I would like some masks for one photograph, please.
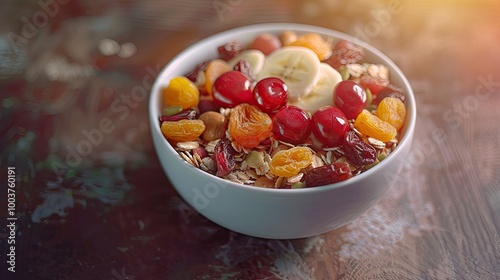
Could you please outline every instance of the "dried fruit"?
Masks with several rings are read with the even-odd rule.
[[[240,41],[233,41],[218,47],[218,51],[219,55],[220,58],[227,61],[228,60],[236,56],[244,50],[244,46],[242,42]]]
[[[315,52],[321,62],[329,58],[332,54],[331,44],[326,41],[322,36],[317,33],[309,33],[299,37],[293,42],[288,45],[293,46],[300,46],[308,48]]]
[[[397,129],[387,122],[382,120],[365,109],[358,115],[355,121],[354,125],[357,130],[366,135],[377,139],[383,142],[387,142],[396,137],[397,133]]]
[[[312,153],[310,149],[306,147],[294,147],[289,149],[280,151],[275,154],[272,159],[269,165],[271,171],[274,175],[282,177],[289,177],[293,176],[297,174],[303,169],[309,166],[313,161],[313,157]]]
[[[344,141],[342,145],[342,149],[348,161],[353,165],[362,166],[375,163],[377,156],[377,152],[375,148],[369,144],[363,141],[355,131],[351,130],[346,133]]]
[[[202,134],[205,129],[205,126],[202,120],[190,120],[185,119],[177,121],[164,121],[161,125],[161,130],[163,134],[167,139],[177,141],[193,141],[197,139]]]
[[[168,116],[169,115],[164,115],[160,117],[160,121],[161,123],[167,121],[178,121],[184,119],[192,120],[196,119],[197,113],[196,111],[192,109],[187,109],[189,110],[184,110],[177,114]]]
[[[256,78],[253,71],[252,67],[249,61],[245,59],[241,59],[243,60],[238,61],[234,67],[233,69],[242,73],[252,82],[254,82]]]
[[[195,83],[197,81],[199,73],[205,71],[210,61],[206,61],[204,62],[199,64],[189,73],[185,75],[188,79]]]
[[[333,49],[332,54],[325,62],[331,65],[332,67],[337,68],[344,66],[348,64],[352,64],[364,58],[364,50],[363,48],[348,41],[343,40],[334,45]]]
[[[234,156],[235,152],[233,146],[232,148],[231,142],[227,139],[222,139],[217,142],[214,151],[213,158],[216,164],[217,172],[216,170],[216,175],[220,177],[226,176],[232,172],[236,166]]]
[[[380,91],[376,99],[375,98],[376,103],[380,102],[382,100],[386,97],[395,97],[400,99],[404,103],[406,99],[406,97],[403,89],[392,84],[390,84]]]
[[[406,109],[404,104],[399,98],[393,97],[385,97],[379,104],[377,111],[377,116],[382,120],[387,122],[393,126],[398,130],[403,126],[406,116]]]
[[[307,187],[313,187],[322,186],[335,183],[349,179],[353,176],[348,163],[344,162],[336,162],[338,163],[329,164],[311,169],[306,172],[304,182]]]
[[[247,149],[251,149],[257,146],[260,142],[269,137],[272,129],[272,121],[268,114],[264,113],[258,107],[244,103],[243,104],[237,105],[231,112],[229,123],[229,132],[232,138],[242,146]]]
[[[200,93],[198,89],[194,83],[187,78],[183,76],[179,76],[171,79],[169,84],[163,91],[163,103],[165,107],[174,106],[180,106],[184,109],[186,109],[197,106],[199,101]]]

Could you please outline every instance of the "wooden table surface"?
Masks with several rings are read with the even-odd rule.
[[[0,13],[0,116],[2,187],[0,243],[2,264],[1,279],[395,279],[500,279],[500,129],[498,109],[500,105],[500,2],[495,0],[423,1],[402,0],[370,1],[310,0],[306,1],[260,0],[161,1],[157,0],[94,2],[74,0],[23,1],[3,1]],[[177,195],[162,171],[152,145],[147,117],[147,99],[131,104],[121,97],[148,77],[152,78],[174,55],[193,42],[227,28],[262,22],[294,22],[320,25],[347,33],[369,42],[392,58],[410,79],[418,104],[418,117],[414,142],[407,162],[385,198],[361,217],[346,226],[323,235],[299,240],[265,240],[242,235],[221,228],[190,209]],[[83,157],[74,153],[74,147],[86,140],[81,131],[95,129],[104,117],[111,119],[116,128],[95,142]],[[10,238],[6,176],[10,167],[16,167],[15,232]],[[15,241],[15,272],[8,271],[10,247],[11,239]],[[121,115],[113,114],[111,106],[122,106]]]

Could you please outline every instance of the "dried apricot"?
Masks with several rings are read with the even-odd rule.
[[[377,111],[377,115],[380,119],[389,123],[393,126],[398,130],[403,126],[406,116],[406,109],[404,103],[399,98],[393,97],[386,97],[379,103]]]
[[[318,57],[320,61],[326,60],[328,58],[332,55],[332,46],[325,40],[324,40],[322,36],[316,33],[309,33],[299,37],[293,42],[288,45],[293,46],[300,46],[308,48],[315,52]]]
[[[228,63],[225,61],[221,59],[214,59],[209,62],[205,71],[205,89],[207,93],[211,96],[212,96],[213,89],[213,85],[216,79],[224,73],[225,73],[232,70]]]
[[[313,156],[311,150],[306,147],[294,147],[289,149],[280,151],[275,154],[272,159],[269,165],[271,171],[274,175],[282,177],[289,177],[293,176],[297,174],[303,169],[307,167],[311,164],[313,160]]]
[[[195,120],[184,119],[177,121],[164,121],[161,125],[161,130],[163,134],[167,139],[177,141],[193,141],[197,139],[202,134],[205,129],[205,125],[202,120]]]
[[[196,85],[187,78],[182,76],[171,78],[169,85],[163,90],[163,102],[164,107],[179,106],[185,109],[197,106],[199,101],[200,93]]]
[[[232,138],[242,146],[247,149],[251,149],[257,146],[260,142],[269,137],[272,129],[272,121],[268,114],[264,113],[257,107],[243,102],[232,109],[229,121],[229,132]]]
[[[370,113],[368,110],[364,109],[357,117],[354,124],[355,128],[362,133],[369,136],[377,139],[381,141],[386,142],[394,138],[397,134],[397,129],[387,122],[382,120],[376,116]]]

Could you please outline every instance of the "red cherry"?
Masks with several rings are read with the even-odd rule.
[[[379,78],[374,77],[366,75],[364,75],[360,77],[359,85],[360,84],[364,89],[368,88],[374,97],[376,97],[379,93],[382,90],[387,86],[389,85],[389,81],[385,79]]]
[[[273,134],[275,139],[282,141],[293,144],[299,144],[303,143],[309,136],[311,132],[311,119],[307,113],[298,107],[294,106],[288,106],[282,108],[277,112],[273,118]]]
[[[257,105],[262,111],[267,112],[272,112],[278,110],[285,105],[288,93],[286,84],[280,79],[275,77],[270,77],[260,80],[255,86],[253,92]]]
[[[341,81],[336,87],[334,91],[334,103],[345,115],[349,119],[355,119],[359,114],[366,106],[367,102],[367,98],[366,93],[362,87],[353,81],[349,80]]]
[[[252,84],[248,77],[239,71],[232,70],[223,74],[215,80],[213,87],[213,97],[216,104],[222,107],[226,107],[232,108],[239,104],[244,103],[252,103],[253,99],[253,91]]]
[[[338,108],[331,106],[323,106],[314,113],[312,117],[312,132],[318,141],[320,141],[323,145],[331,147],[341,145],[343,141],[345,133],[349,130],[349,126],[348,121],[344,113]]]

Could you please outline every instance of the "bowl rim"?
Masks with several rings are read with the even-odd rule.
[[[237,34],[260,31],[265,32],[275,32],[289,30],[301,32],[315,32],[334,37],[350,41],[368,50],[383,61],[390,68],[393,74],[400,77],[403,82],[401,86],[405,88],[406,96],[407,118],[409,118],[405,123],[405,132],[394,151],[390,154],[382,161],[372,168],[347,180],[331,184],[318,187],[294,189],[278,189],[257,187],[238,183],[213,175],[193,166],[178,156],[175,160],[191,168],[193,172],[198,172],[202,176],[207,176],[207,180],[225,185],[227,184],[233,187],[252,192],[261,192],[266,194],[291,195],[300,195],[304,193],[317,193],[326,192],[336,189],[347,187],[365,179],[375,173],[396,158],[402,151],[404,146],[411,145],[416,123],[416,116],[417,112],[415,96],[410,83],[400,68],[386,55],[370,44],[355,37],[330,28],[315,25],[296,23],[261,23],[232,28],[208,36],[190,45],[174,56],[161,70],[155,80],[150,92],[149,101],[149,117],[153,139],[157,135],[164,139],[158,123],[159,112],[157,100],[159,99],[161,81],[165,79],[170,70],[182,61],[194,50],[210,42],[233,34]],[[173,154],[178,155],[178,153],[166,140],[159,145],[164,145]],[[155,143],[155,149],[159,158],[159,149]],[[172,184],[174,188],[178,187]]]

